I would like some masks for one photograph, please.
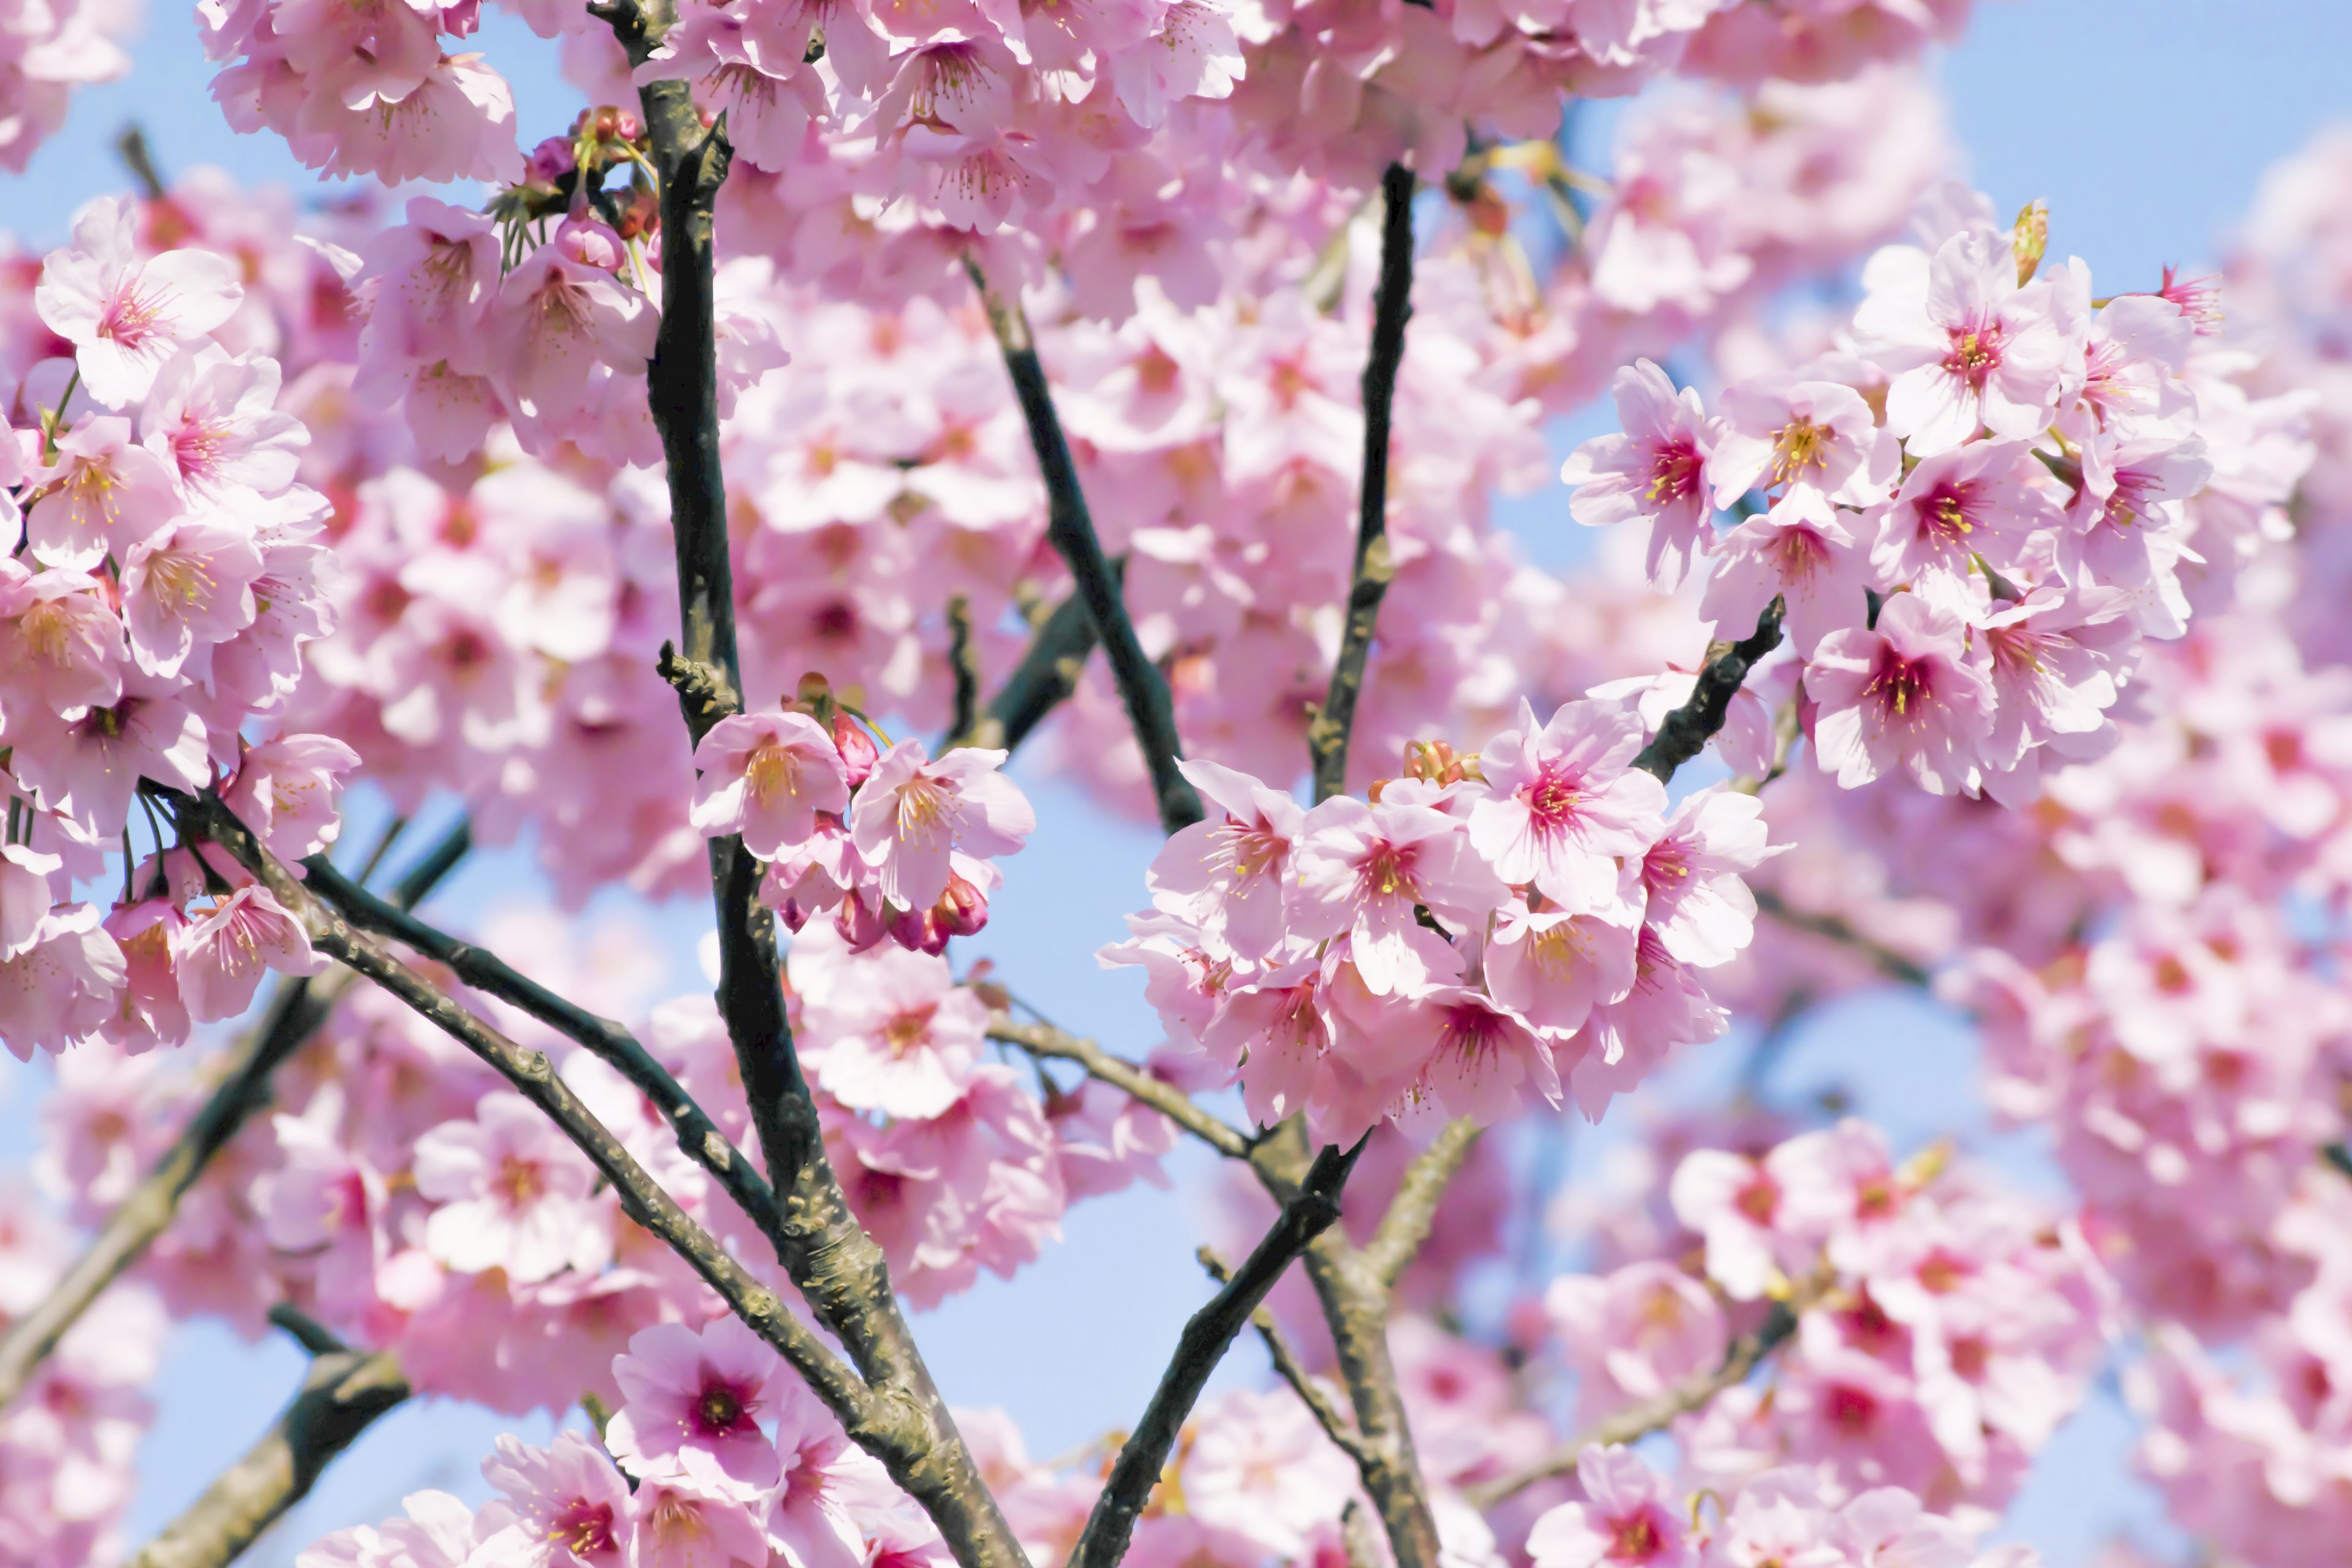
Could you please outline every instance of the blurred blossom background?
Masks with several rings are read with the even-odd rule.
[[[2053,256],[2082,255],[2102,280],[2150,288],[2133,269],[2162,261],[2209,271],[2272,164],[2352,111],[2352,5],[2336,0],[1996,0],[1977,9],[1963,43],[1933,58],[1931,73],[1969,178],[2006,215],[2034,197],[2049,202]],[[1192,1253],[1213,1194],[1209,1158],[1187,1142],[1169,1159],[1171,1190],[1140,1186],[1070,1209],[1061,1243],[1010,1283],[991,1277],[917,1321],[940,1384],[957,1405],[1002,1405],[1018,1421],[1034,1455],[1050,1458],[1134,1418],[1186,1316],[1210,1291]],[[965,956],[993,958],[1046,1016],[1132,1055],[1160,1037],[1137,971],[1098,969],[1095,949],[1121,936],[1160,836],[1098,810],[1030,753],[1013,769],[1042,822]],[[126,125],[139,125],[166,181],[197,165],[219,165],[245,185],[278,182],[304,202],[333,204],[347,193],[299,168],[278,138],[236,136],[215,110],[188,11],[166,5],[148,16],[129,79],[76,93],[69,121],[17,177],[0,176],[7,226],[35,257],[63,240],[79,205],[131,183],[114,144]],[[1775,1047],[1759,1092],[1783,1104],[1842,1100],[1885,1128],[1899,1151],[1948,1131],[2031,1187],[2061,1190],[2036,1135],[2000,1132],[1981,1103],[1970,1031],[1914,994],[1886,990],[1814,1013]],[[184,1506],[267,1424],[301,1377],[305,1357],[282,1339],[251,1343],[201,1321],[174,1329],[125,1537],[142,1541]],[[327,1531],[394,1512],[402,1494],[434,1486],[480,1500],[479,1458],[502,1429],[544,1442],[546,1427],[443,1401],[418,1401],[374,1426],[250,1561],[279,1564]],[[1595,1131],[1571,1112],[1516,1128],[1510,1152],[1550,1194],[1545,1212],[1527,1216],[1501,1270],[1548,1273],[1577,1260],[1560,1242],[1609,1201],[1613,1172],[1639,1154],[1643,1121],[1682,1097],[1719,1089],[1753,1041],[1743,1025],[1728,1041],[1691,1052]],[[2159,1549],[2168,1543],[2153,1496],[2128,1470],[2133,1428],[2112,1385],[2100,1389],[2042,1457],[2000,1535],[2034,1542],[2053,1565],[2086,1562],[2120,1529]],[[646,1002],[699,984],[697,945],[709,921],[703,900],[650,906],[609,893],[591,904],[581,927],[588,962],[631,965]],[[555,51],[506,13],[485,11],[478,44],[513,84],[524,147],[569,125],[582,101],[557,73]],[[549,903],[529,842],[476,856],[436,901],[445,920],[478,930]],[[1569,522],[1566,489],[1555,483],[1497,505],[1528,560],[1554,568],[1572,563],[1596,536]],[[0,1169],[22,1170],[34,1157],[47,1058],[0,1072]],[[1645,107],[1641,100],[1579,107],[1571,129],[1575,163],[1607,175],[1618,124]],[[1550,428],[1555,458],[1614,423],[1605,402]],[[1244,1338],[1211,1388],[1257,1384],[1269,1375],[1255,1342]],[[385,808],[362,790],[352,799],[348,843],[371,843]],[[1676,793],[1710,780],[1694,767]]]

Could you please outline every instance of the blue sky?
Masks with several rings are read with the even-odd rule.
[[[1999,0],[1979,5],[1969,37],[1937,62],[1972,176],[2005,212],[2040,196],[2052,205],[2053,253],[2084,255],[2104,283],[2144,287],[2164,263],[2210,259],[2264,168],[2331,119],[2352,117],[2352,6],[2342,0]],[[1198,1184],[1202,1165],[1189,1152],[1176,1163],[1180,1192],[1139,1191],[1072,1211],[1063,1245],[1011,1286],[992,1280],[919,1322],[942,1384],[958,1404],[1006,1405],[1045,1455],[1133,1419],[1184,1316],[1207,1292],[1194,1263],[1186,1184]],[[971,944],[1062,1022],[1132,1050],[1155,1038],[1133,974],[1100,972],[1090,957],[1138,900],[1154,836],[1100,816],[1071,792],[1028,774],[1045,828],[1014,862],[990,930]],[[20,179],[0,178],[9,225],[36,250],[58,241],[79,201],[124,184],[110,143],[127,118],[138,117],[166,172],[215,162],[244,178],[319,188],[272,139],[235,137],[218,119],[186,9],[172,4],[152,14],[133,79],[79,96],[68,125]],[[166,1372],[130,1534],[140,1539],[182,1507],[263,1426],[300,1377],[301,1356],[281,1342],[250,1347],[199,1324],[181,1331]],[[1948,1107],[1977,1105],[1964,1031],[1913,1004],[1864,997],[1810,1026],[1775,1079],[1790,1099],[1840,1082],[1906,1143],[1945,1129]],[[325,1529],[392,1512],[401,1493],[429,1484],[478,1494],[475,1466],[502,1421],[447,1404],[413,1407],[379,1425],[258,1561],[283,1561]],[[2116,1522],[2147,1520],[2149,1500],[2123,1478],[2129,1427],[2110,1399],[2100,1398],[2063,1435],[2012,1516],[2014,1532],[2042,1544],[2053,1564],[2082,1562]],[[553,49],[493,12],[480,45],[515,84],[525,142],[562,129],[577,104],[553,70]],[[536,879],[518,854],[482,858],[439,903],[444,913],[530,900]],[[37,1073],[0,1061],[0,1166],[22,1162],[37,1112]],[[1565,495],[1555,489],[1512,505],[1507,518],[1539,558],[1558,558]],[[688,952],[702,910],[684,908],[661,921],[677,951]],[[1261,1375],[1246,1349],[1223,1376]],[[1597,153],[1612,116],[1601,113],[1587,132]],[[2023,1177],[2037,1176],[2029,1151],[2011,1156]],[[1570,1169],[1590,1168],[1591,1140]]]

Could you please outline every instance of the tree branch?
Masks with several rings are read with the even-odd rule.
[[[1846,947],[1867,960],[1884,974],[1900,984],[1922,989],[1933,979],[1928,970],[1916,962],[1856,930],[1844,917],[1792,909],[1778,892],[1765,887],[1750,887],[1759,910],[1780,923]]]
[[[1093,1042],[1041,1023],[1020,1023],[1001,1013],[989,1020],[988,1037],[1018,1047],[1035,1057],[1066,1060],[1080,1066],[1091,1076],[1157,1111],[1227,1158],[1246,1159],[1252,1142],[1245,1134],[1204,1110],[1176,1087],[1153,1077],[1135,1064],[1108,1054]]]
[[[1475,1145],[1482,1129],[1467,1117],[1450,1121],[1409,1165],[1396,1193],[1372,1237],[1362,1250],[1364,1267],[1385,1289],[1391,1289],[1427,1238],[1444,1193]]]
[[[1402,164],[1391,164],[1382,175],[1382,243],[1370,352],[1362,380],[1365,435],[1357,536],[1342,641],[1325,700],[1308,730],[1316,799],[1319,801],[1345,792],[1349,743],[1380,607],[1393,573],[1385,531],[1391,418],[1396,383],[1404,351],[1413,271],[1412,198],[1415,176]]]
[[[1751,668],[1780,645],[1785,605],[1778,595],[1762,613],[1751,636],[1714,653],[1700,671],[1689,700],[1667,715],[1654,736],[1632,764],[1652,773],[1663,782],[1670,782],[1679,766],[1696,757],[1726,721],[1728,707]]]
[[[1102,551],[1034,344],[1033,333],[1017,298],[1001,295],[991,287],[976,260],[968,256],[965,265],[981,296],[1020,402],[1049,500],[1049,538],[1071,573],[1096,637],[1100,640],[1150,773],[1162,828],[1171,834],[1202,818],[1199,796],[1177,768],[1181,751],[1167,682],[1143,651],[1121,596],[1121,584]]]
[[[782,1250],[784,1224],[771,1187],[680,1083],[624,1026],[589,1012],[522,976],[491,952],[450,936],[366,892],[318,856],[303,861],[309,887],[358,928],[391,938],[447,967],[465,984],[507,1003],[583,1047],[622,1073],[671,1124],[680,1150],[709,1171],[763,1234]]]
[[[1371,1461],[1350,1419],[1339,1409],[1325,1388],[1309,1374],[1280,1331],[1269,1310],[1261,1305],[1250,1316],[1250,1323],[1258,1332],[1276,1373],[1304,1404],[1332,1442],[1361,1468]],[[1212,1248],[1203,1246],[1195,1254],[1204,1268],[1222,1284],[1231,1281],[1232,1269]]]
[[[314,1355],[301,1389],[266,1434],[131,1560],[131,1568],[225,1568],[309,1492],[321,1471],[373,1423],[408,1399],[412,1391],[395,1358],[388,1352],[363,1353],[346,1347],[304,1319],[302,1331],[288,1326]]]
[[[45,1299],[10,1324],[0,1339],[0,1408],[16,1398],[64,1336],[111,1283],[142,1257],[172,1223],[181,1201],[218,1153],[255,1114],[272,1103],[270,1086],[274,1073],[322,1026],[347,982],[339,978],[321,983],[296,980],[280,986],[262,1021],[216,1060],[219,1084],[149,1173],[118,1206]],[[395,887],[394,901],[404,907],[419,901],[447,874],[470,842],[469,829],[462,823]]]
[[[950,596],[946,611],[950,635],[949,659],[953,683],[953,710],[947,747],[974,743],[979,720],[979,695],[980,675],[976,647],[973,643],[970,604],[967,596],[960,594]]]
[[[1727,1345],[1723,1362],[1717,1367],[1695,1374],[1657,1395],[1617,1412],[1541,1460],[1466,1490],[1467,1499],[1483,1510],[1534,1483],[1574,1471],[1579,1456],[1587,1446],[1627,1445],[1666,1426],[1678,1416],[1699,1410],[1718,1394],[1738,1384],[1793,1336],[1800,1315],[1820,1295],[1816,1289],[1792,1302],[1774,1301],[1765,1321],[1754,1332],[1734,1338]]]
[[[1340,1191],[1364,1144],[1344,1152],[1328,1146],[1318,1154],[1271,1229],[1218,1293],[1188,1321],[1174,1353],[1139,1422],[1120,1449],[1068,1562],[1069,1568],[1115,1568],[1127,1550],[1136,1521],[1159,1480],[1182,1426],[1207,1379],[1236,1335],[1290,1263],[1339,1219]]]
[[[1030,646],[987,708],[982,731],[996,728],[985,743],[1015,751],[1049,712],[1076,690],[1097,638],[1084,595],[1075,591],[1055,605],[1035,627]],[[1113,559],[1108,565],[1114,583],[1123,584],[1124,560]]]

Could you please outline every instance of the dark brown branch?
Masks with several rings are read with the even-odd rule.
[[[1049,538],[1071,573],[1096,637],[1101,643],[1151,776],[1160,823],[1169,834],[1202,819],[1199,796],[1177,767],[1181,751],[1168,682],[1144,653],[1122,598],[1120,582],[1102,551],[1026,318],[1017,299],[994,291],[975,260],[967,257],[967,268],[980,294],[1021,405],[1049,500]]]
[[[1314,1239],[1327,1232],[1339,1217],[1339,1193],[1363,1146],[1360,1142],[1352,1151],[1327,1147],[1318,1156],[1271,1229],[1217,1294],[1187,1321],[1177,1349],[1146,1409],[1115,1460],[1068,1563],[1069,1568],[1116,1568],[1127,1549],[1134,1528],[1206,1380],[1234,1338],[1287,1267]]]
[[[465,984],[509,1004],[586,1048],[616,1069],[651,1102],[671,1126],[682,1152],[708,1170],[764,1235],[780,1246],[784,1224],[770,1186],[680,1083],[623,1026],[594,1015],[527,979],[489,952],[453,937],[374,897],[343,877],[320,856],[304,861],[309,887],[361,929],[389,937],[447,967]]]
[[[46,1298],[9,1325],[0,1341],[0,1408],[17,1397],[62,1338],[113,1281],[141,1257],[170,1226],[183,1198],[228,1142],[270,1101],[273,1074],[322,1026],[345,983],[339,979],[289,982],[278,990],[262,1021],[218,1060],[219,1084],[150,1172],[119,1205]],[[404,906],[419,901],[446,875],[471,839],[463,823],[395,889],[394,901]]]
[[[1848,948],[1872,963],[1884,974],[1899,984],[1920,988],[1927,987],[1933,976],[1920,963],[1856,930],[1844,917],[1802,910],[1790,907],[1779,893],[1766,887],[1751,887],[1759,910],[1780,923]]]
[[[1303,1403],[1331,1441],[1361,1468],[1370,1461],[1360,1438],[1349,1417],[1341,1412],[1326,1389],[1308,1373],[1276,1322],[1270,1310],[1262,1305],[1250,1315],[1250,1322],[1257,1331],[1277,1374]],[[1204,1246],[1197,1249],[1198,1261],[1221,1285],[1230,1282],[1233,1270],[1213,1250]]]
[[[1468,1489],[1465,1495],[1482,1510],[1543,1479],[1572,1473],[1585,1447],[1630,1444],[1669,1425],[1675,1418],[1701,1409],[1721,1393],[1745,1381],[1754,1369],[1792,1338],[1800,1315],[1820,1293],[1815,1289],[1791,1303],[1775,1300],[1764,1323],[1756,1331],[1732,1339],[1720,1365],[1692,1376],[1675,1386],[1605,1418],[1586,1433],[1533,1464]]]
[[[167,195],[166,185],[158,170],[141,126],[135,121],[125,124],[116,138],[115,148],[126,169],[131,174],[145,199],[152,202],[164,200]]]
[[[1037,624],[1024,657],[987,707],[983,729],[991,736],[982,742],[1015,751],[1054,708],[1075,692],[1097,639],[1084,595],[1073,591]],[[1124,561],[1117,558],[1108,563],[1114,582],[1123,584]]]
[[[953,710],[948,746],[973,743],[979,719],[980,672],[968,598],[961,594],[951,596],[946,609],[950,636],[949,658],[953,684]]]
[[[1392,410],[1397,379],[1404,351],[1413,272],[1412,199],[1415,175],[1401,164],[1391,164],[1382,175],[1382,242],[1370,352],[1362,380],[1365,437],[1357,534],[1342,641],[1325,701],[1308,730],[1316,799],[1319,801],[1345,792],[1349,743],[1381,605],[1393,572],[1385,531]]]
[[[1473,1148],[1482,1130],[1475,1121],[1464,1117],[1448,1123],[1409,1165],[1386,1214],[1362,1251],[1364,1268],[1386,1289],[1391,1289],[1427,1238],[1444,1192]]]
[[[1371,1514],[1359,1499],[1349,1499],[1342,1512],[1341,1521],[1342,1552],[1349,1568],[1384,1568],[1384,1562],[1380,1552],[1377,1530]]]
[[[131,1568],[225,1568],[309,1492],[322,1470],[368,1427],[409,1397],[411,1390],[396,1359],[388,1352],[366,1353],[346,1348],[304,1320],[305,1331],[296,1334],[314,1354],[302,1387],[274,1425],[192,1505],[131,1559]]]
[[[1696,756],[1727,721],[1728,707],[1752,667],[1778,647],[1782,637],[1783,600],[1777,596],[1761,615],[1750,637],[1711,652],[1686,701],[1665,717],[1654,737],[1636,757],[1633,764],[1668,783],[1681,765]]]
[[[1017,1047],[1035,1057],[1070,1061],[1083,1068],[1089,1075],[1156,1110],[1227,1158],[1247,1158],[1252,1143],[1245,1134],[1204,1110],[1175,1086],[1152,1077],[1139,1066],[1108,1054],[1093,1042],[1044,1024],[1017,1022],[1000,1013],[990,1019],[989,1038]]]

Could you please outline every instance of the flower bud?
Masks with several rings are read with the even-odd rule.
[[[2027,204],[2019,213],[2012,229],[2012,246],[2020,288],[2029,282],[2035,274],[2047,248],[2049,226],[2049,212],[2046,201],[2037,199]]]
[[[835,710],[832,723],[833,739],[846,768],[849,784],[854,789],[860,785],[871,773],[880,752],[871,736],[845,711]]]
[[[573,173],[576,167],[572,139],[564,136],[551,136],[542,141],[530,153],[526,165],[526,179],[531,183],[552,185],[565,175]]]

